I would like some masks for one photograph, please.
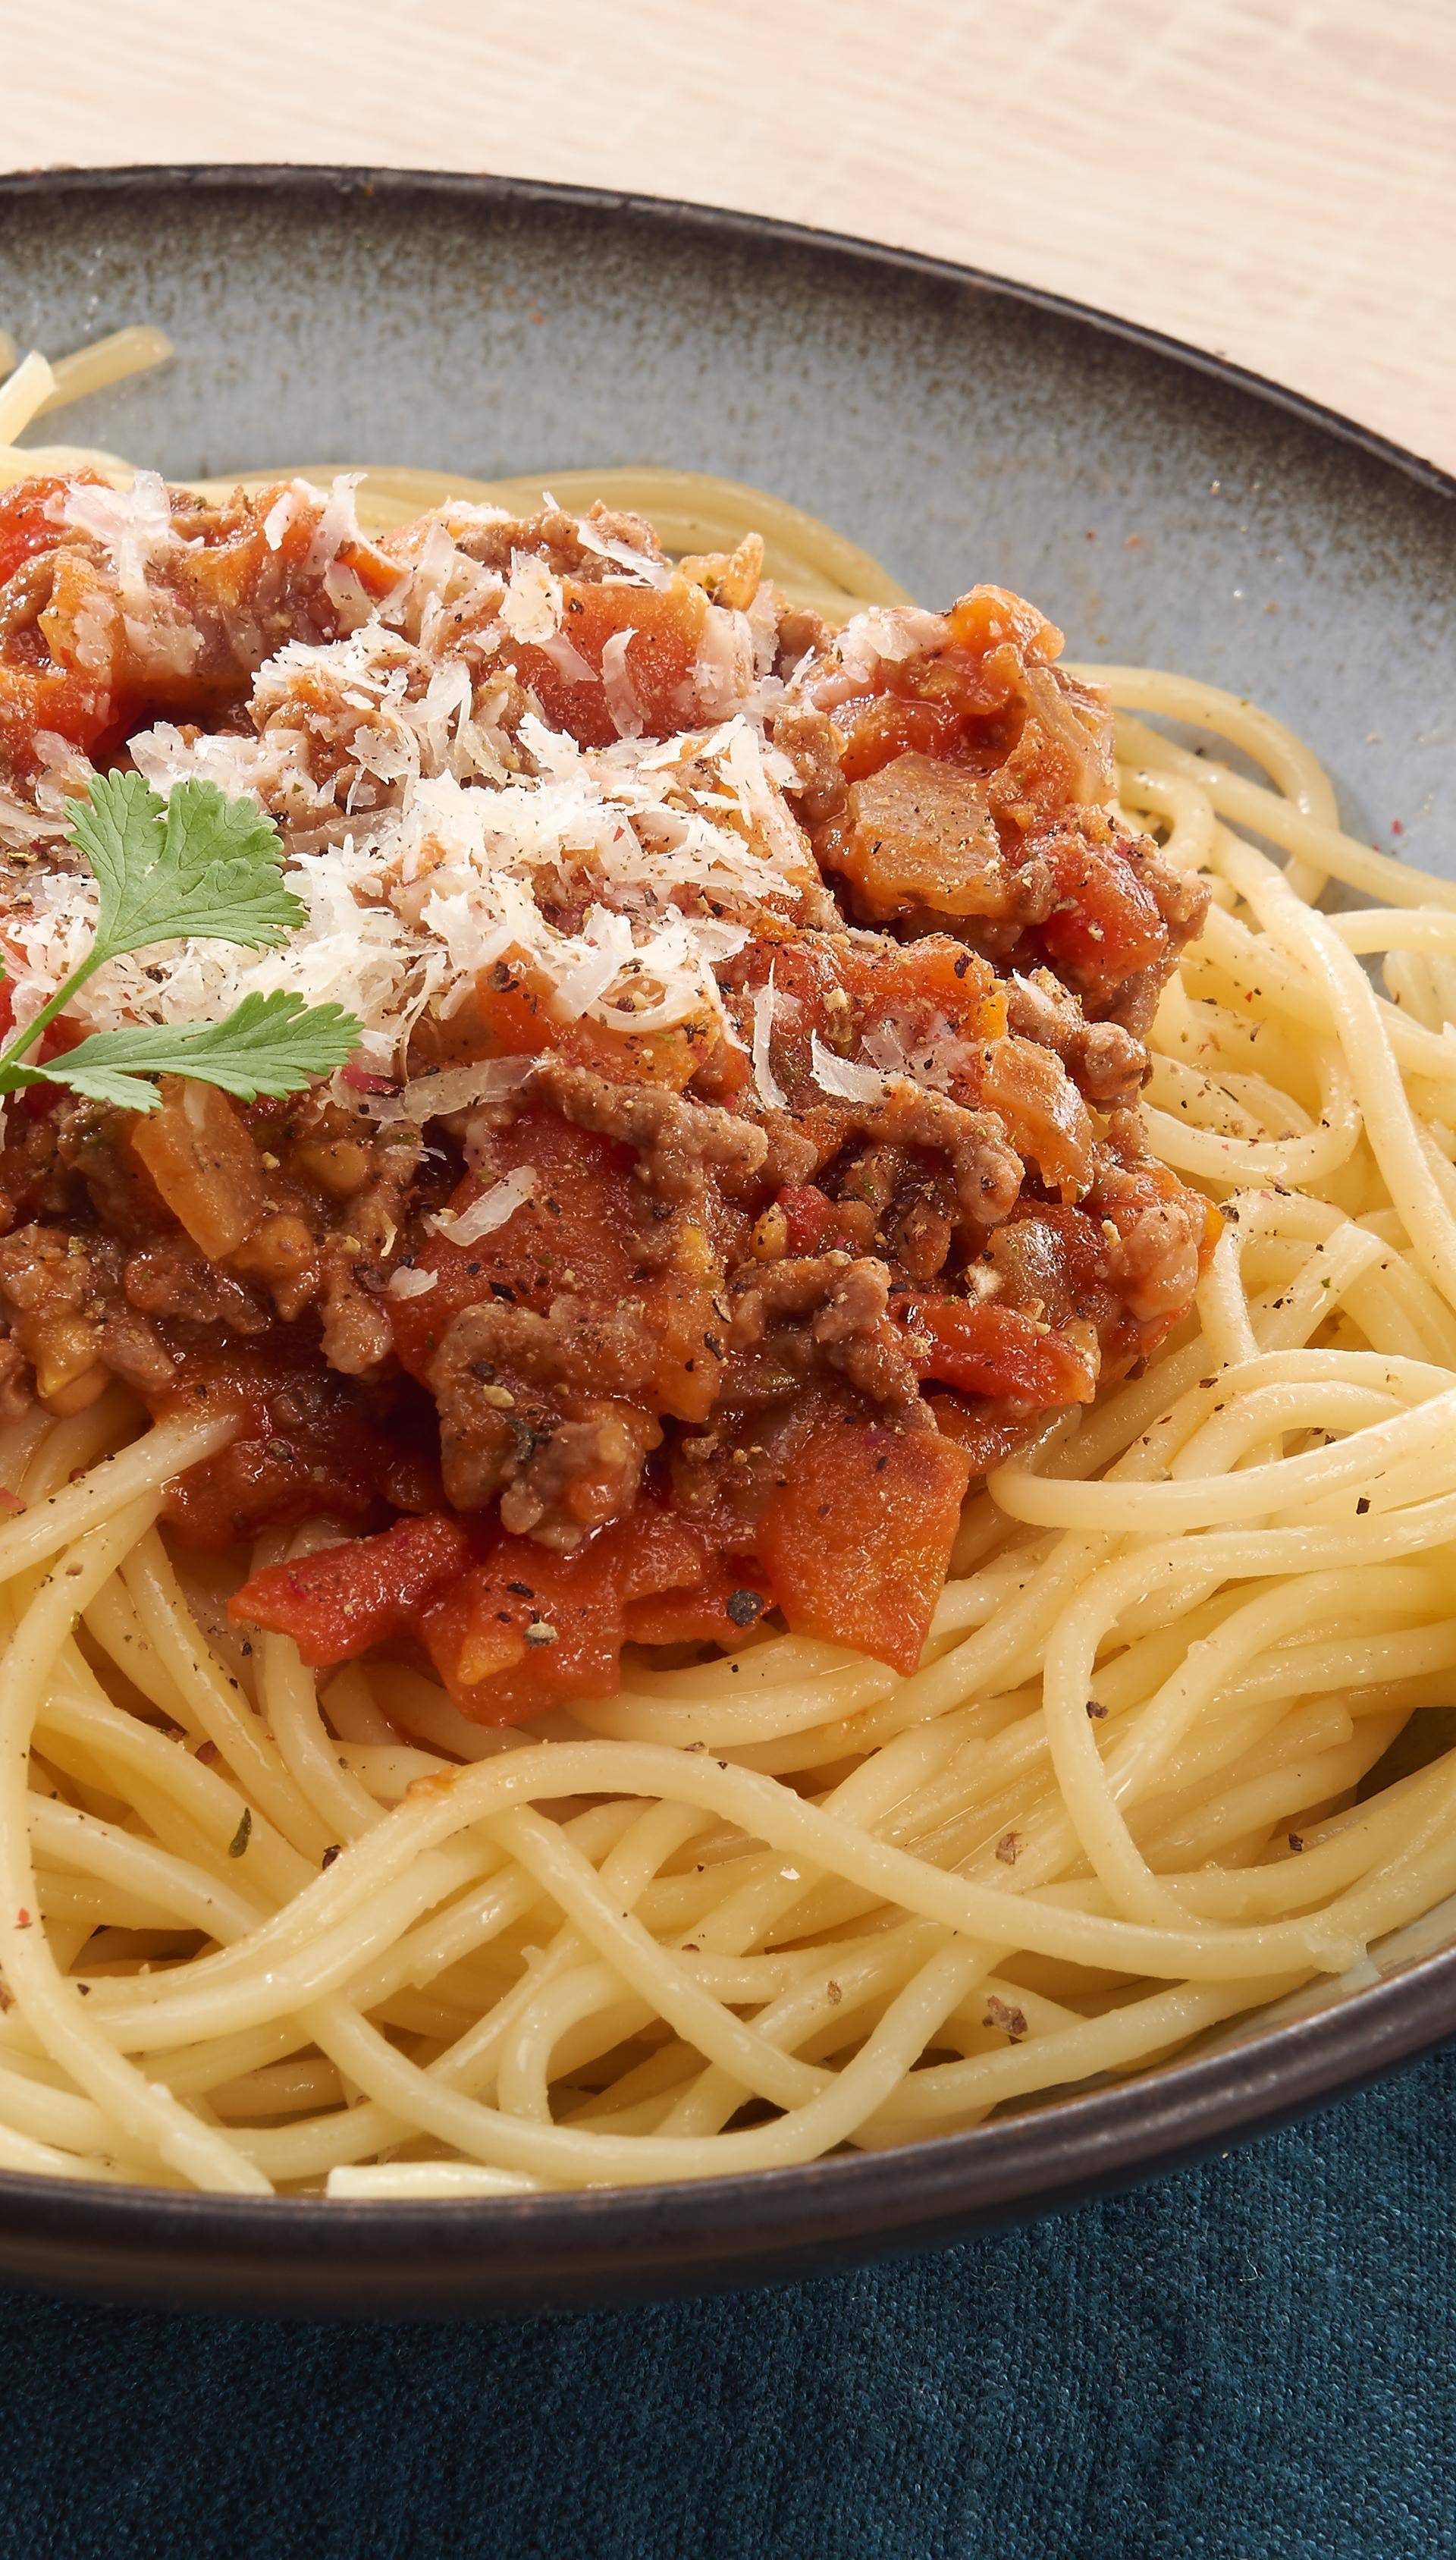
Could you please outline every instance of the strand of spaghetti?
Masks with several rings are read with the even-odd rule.
[[[1324,829],[1334,830],[1338,823],[1338,804],[1330,779],[1310,747],[1274,716],[1246,700],[1206,682],[1122,664],[1071,670],[1101,687],[1119,708],[1150,711],[1223,735],[1266,770],[1287,802]],[[1210,792],[1210,768],[1199,760],[1193,777],[1203,791]]]
[[[1202,936],[1187,964],[1194,973],[1206,967],[1227,982],[1247,1014],[1260,1007],[1260,1019],[1267,1019],[1277,1005],[1294,1028],[1329,1035],[1334,1020],[1322,988],[1305,974],[1301,976],[1267,935],[1254,933],[1243,918],[1211,905]],[[1379,1017],[1394,1053],[1406,1069],[1448,1082],[1456,1075],[1456,1045],[1448,1029],[1437,1033],[1382,997],[1375,997]]]
[[[91,1875],[112,1881],[151,1901],[174,1918],[210,1937],[231,1938],[244,1935],[260,1916],[256,1905],[201,1867],[94,1815],[67,1805],[38,1798],[31,1803],[29,1825],[33,1848]]]
[[[1301,1902],[1312,1905],[1326,1895],[1341,1891],[1393,1854],[1420,1805],[1430,1799],[1444,1782],[1442,1768],[1437,1764],[1387,1788],[1376,1801],[1354,1808],[1346,1829],[1332,1830],[1328,1838],[1301,1836],[1302,1847],[1273,1863],[1228,1869],[1174,1873],[1168,1877],[1185,1908],[1212,1915],[1241,1917],[1254,1912],[1283,1912]]]
[[[713,2137],[711,2141],[636,2136],[616,2137],[518,2121],[445,2089],[405,2060],[361,2018],[349,2037],[350,2068],[361,2085],[390,2092],[391,2104],[463,2152],[501,2165],[590,2180],[605,2175],[635,2184],[667,2175],[715,2175],[814,2157],[847,2136],[904,2074],[960,1993],[965,1956],[951,1948],[932,1960],[891,2002],[858,2053],[822,2092],[767,2126]]]
[[[635,1992],[595,1925],[584,1939],[560,1893],[555,1895],[566,1921],[551,1952],[558,1960],[554,1982],[544,1982],[538,1965],[530,1992],[505,2035],[497,2039],[488,2075],[479,2037],[463,2036],[440,2070],[440,2079],[479,2098],[494,2081],[494,2098],[507,2115],[526,2115],[551,2124],[551,2055],[562,2044],[560,2071],[574,2071],[661,2020],[653,1992]],[[655,1805],[636,1824],[597,1871],[588,1870],[588,1897],[609,1912],[605,1934],[631,1915],[661,1863],[691,1839],[702,1820],[675,1805]],[[721,1992],[708,1974],[729,1974],[729,1997],[762,1998],[761,1986],[743,1966],[714,1966],[673,1951],[673,1965],[694,1990]],[[516,1846],[523,1815],[507,1815],[507,1833]]]
[[[56,379],[51,366],[40,353],[33,351],[25,356],[0,386],[0,448],[12,446],[54,391]]]
[[[380,1807],[350,1768],[341,1767],[341,1754],[324,1729],[314,1682],[301,1666],[295,1645],[276,1637],[265,1637],[255,1651],[260,1663],[260,1687],[264,1718],[278,1745],[280,1756],[296,1788],[308,1803],[317,1822],[341,1843],[371,1827],[380,1817]]]
[[[1413,1247],[1448,1303],[1456,1307],[1456,1226],[1427,1163],[1373,992],[1356,956],[1290,893],[1273,867],[1248,849],[1227,858],[1230,874],[1268,930],[1290,953],[1298,955],[1324,983],[1355,1082],[1367,1131],[1393,1202],[1402,1217]]]
[[[1124,761],[1157,771],[1165,769],[1205,790],[1215,812],[1305,859],[1314,871],[1339,879],[1349,886],[1398,905],[1456,908],[1456,885],[1412,869],[1306,815],[1295,802],[1231,772],[1212,758],[1199,757],[1135,720],[1118,720],[1118,754]],[[1098,680],[1120,706],[1123,675],[1148,678],[1148,671],[1099,670]],[[1217,718],[1205,720],[1195,711],[1197,723],[1218,731]],[[1150,699],[1143,707],[1178,714]]]
[[[1357,953],[1383,953],[1391,951],[1456,953],[1456,914],[1405,908],[1373,906],[1326,916],[1324,920],[1330,931]]]
[[[160,328],[147,324],[133,324],[97,339],[70,355],[56,359],[52,365],[53,386],[37,404],[31,415],[37,418],[169,361],[175,352],[172,340]]]
[[[1365,1428],[1347,1442],[1249,1468],[1233,1479],[1084,1486],[1027,1476],[1013,1466],[1001,1466],[987,1481],[995,1499],[1010,1517],[1039,1524],[1079,1528],[1095,1524],[1105,1531],[1154,1530],[1175,1520],[1190,1528],[1263,1518],[1310,1504],[1330,1494],[1376,1482],[1413,1454],[1426,1460],[1439,1487],[1456,1465],[1456,1385],[1427,1397],[1415,1410]],[[1243,1392],[1241,1374],[1236,1370],[1225,1373],[1224,1392]]]
[[[1268,1138],[1202,1127],[1162,1107],[1155,1098],[1143,1105],[1150,1141],[1162,1161],[1208,1182],[1240,1185],[1271,1178],[1288,1184],[1326,1180],[1347,1163],[1360,1141],[1363,1125],[1352,1078],[1340,1051],[1330,1042],[1313,1043],[1313,1060],[1322,1081],[1318,1124],[1293,1136]],[[1155,1097],[1160,1089],[1156,1074],[1150,1087]]]
[[[412,1856],[403,1841],[385,1876],[358,1898],[368,1909],[353,1908],[333,1927],[307,1930],[300,1906],[315,1889],[310,1885],[221,1954],[198,1957],[179,1974],[154,1977],[143,1989],[132,1979],[92,1982],[90,2008],[102,2029],[130,2052],[173,2047],[194,2037],[265,2023],[350,1984],[376,1954],[389,1948],[408,1924],[478,1875],[482,1848],[470,1842],[449,1842],[442,1851]],[[287,1957],[274,1954],[280,1942],[293,1944]],[[351,1853],[347,1850],[328,1873],[337,1874]],[[382,1823],[372,1838],[383,1838],[389,1825]]]
[[[1155,771],[1147,767],[1121,765],[1118,774],[1118,797],[1123,806],[1170,819],[1173,823],[1161,847],[1166,860],[1182,870],[1197,872],[1206,868],[1213,848],[1215,820],[1206,789],[1169,770]]]
[[[632,1915],[615,1909],[602,1891],[595,1871],[539,1815],[520,1809],[505,1817],[495,1828],[527,1869],[549,1888],[555,1900],[624,1983],[643,1994],[650,2007],[709,2058],[720,2061],[747,2086],[779,2105],[796,2105],[823,2086],[823,2074],[807,2073],[707,1994],[684,1973]]]
[[[970,2108],[982,2108],[1107,2070],[1124,2069],[1198,2030],[1238,2013],[1249,2004],[1248,1986],[1236,1982],[1194,1990],[1186,1987],[1153,1995],[1111,2013],[959,2062],[928,2065],[900,2084],[892,2100],[868,2130],[878,2144],[902,2141],[913,2132]],[[1304,1977],[1291,1972],[1278,1988],[1292,1991]]]
[[[471,2162],[444,2160],[342,2165],[329,2171],[326,2191],[332,2199],[350,2201],[461,2200],[543,2192],[543,2181],[523,2172]]]
[[[582,1936],[578,1918],[534,1861],[530,1869],[555,1899],[565,1922],[546,1954],[554,1981],[548,1982],[538,1966],[531,2000],[521,2003],[509,2029],[490,2043],[472,2030],[459,2040],[442,2078],[479,2096],[493,2081],[498,2103],[513,2113],[536,2113],[536,2086],[543,2031],[565,1999],[578,2010],[578,2025],[596,2011],[596,2029],[588,2044],[592,2056],[653,2022],[658,2015],[651,1996],[637,2000],[629,1974],[592,1961],[595,1939]],[[702,1827],[702,1818],[689,1809],[663,1802],[639,1814],[596,1870],[557,1827],[531,1815],[509,1815],[496,1831],[517,1857],[533,1827],[545,1832],[547,1860],[556,1854],[555,1841],[585,1870],[583,1880],[592,1917],[598,1904],[628,1926],[645,1889],[666,1858],[681,1850]],[[611,2011],[615,2023],[601,2026],[600,2011]],[[584,1975],[595,1985],[588,1998],[581,1989]],[[549,2102],[538,2111],[549,2118]]]
[[[1231,1778],[1218,1801],[1161,1825],[1145,1841],[1150,1863],[1192,1862],[1228,1853],[1247,1838],[1266,1839],[1271,1828],[1288,1822],[1302,1807],[1353,1789],[1363,1781],[1405,1722],[1405,1709],[1397,1707],[1387,1713],[1364,1717],[1348,1738],[1332,1740],[1323,1751],[1312,1747],[1301,1757],[1286,1757],[1276,1769]]]
[[[449,1787],[397,1810],[297,1896],[293,1908],[254,1931],[250,1952],[269,1964],[277,1936],[301,1931],[305,1919],[338,1921],[360,1908],[425,1850],[514,1804],[545,1798],[605,1793],[670,1798],[714,1811],[782,1853],[798,1853],[894,1903],[990,1943],[1163,1976],[1214,1977],[1234,1964],[1271,1974],[1293,1959],[1349,1961],[1337,1913],[1284,1929],[1228,1933],[1168,1933],[1042,1908],[1011,1892],[969,1885],[888,1845],[750,1771],[653,1745],[558,1742],[530,1747],[504,1760],[461,1769]],[[202,1960],[214,1968],[229,1958]]]
[[[1329,1377],[1315,1368],[1311,1374],[1245,1389],[1237,1370],[1228,1381],[1224,1399],[1185,1444],[1170,1468],[1170,1481],[1200,1481],[1231,1473],[1265,1443],[1306,1430],[1327,1436],[1348,1435],[1346,1446],[1359,1431],[1372,1431],[1408,1411],[1410,1402],[1391,1386],[1382,1388],[1356,1378]],[[1426,1388],[1421,1401],[1450,1387]],[[1318,1353],[1295,1356],[1319,1362]]]
[[[7,1648],[0,1705],[0,1958],[9,1992],[34,2032],[81,2088],[118,2121],[130,2138],[195,2184],[238,2192],[267,2193],[269,2183],[210,2129],[124,2059],[88,2017],[78,1989],[59,1974],[44,1933],[33,1925],[35,1890],[27,1827],[26,1774],[31,1734],[43,1682],[86,1602],[155,1516],[154,1496],[132,1503],[69,1553],[66,1565],[48,1578]]]
[[[176,1684],[187,1692],[197,1721],[235,1774],[245,1796],[265,1813],[276,1830],[309,1865],[315,1865],[329,1841],[328,1832],[286,1770],[280,1756],[235,1680],[224,1674],[202,1642],[159,1538],[151,1531],[125,1559],[121,1574],[139,1621],[157,1657]]]
[[[1321,1606],[1341,1599],[1340,1576],[1304,1576],[1246,1603],[1202,1643],[1140,1712],[1131,1732],[1102,1753],[1086,1711],[1098,1652],[1127,1595],[1142,1585],[1141,1560],[1132,1556],[1101,1567],[1051,1631],[1043,1688],[1049,1743],[1063,1803],[1083,1850],[1119,1913],[1152,1924],[1184,1920],[1176,1895],[1152,1870],[1133,1840],[1124,1809],[1140,1794],[1151,1772],[1218,1693],[1226,1677],[1318,1615]]]
[[[141,1497],[159,1491],[171,1478],[223,1449],[236,1436],[237,1422],[217,1415],[206,1419],[179,1419],[156,1424],[130,1446],[100,1459],[81,1481],[51,1494],[0,1528],[0,1583],[43,1563]]]
[[[430,2078],[446,2089],[477,2093],[494,2085],[519,2020],[527,2015],[541,1993],[560,1979],[574,1962],[582,1942],[568,1921],[525,1978],[430,2067]],[[276,2176],[315,2175],[343,2160],[358,2157],[398,2137],[409,2119],[368,2102],[351,2111],[349,2121],[294,2128],[273,2137],[264,2132],[249,2138],[249,2152]],[[627,1902],[635,1898],[665,1839],[681,1836],[683,1809],[660,1806],[634,1818],[629,1806],[627,1830],[608,1848],[603,1867],[604,1882]],[[350,2038],[356,2006],[328,2003],[304,2012],[312,2031],[332,2051],[339,2035]],[[617,2013],[621,2030],[635,2029],[640,2013],[634,2005]],[[589,1823],[599,1830],[604,1808],[573,1826],[583,1840]],[[607,1968],[601,1976],[608,1989],[617,1981]]]
[[[100,2155],[81,2157],[36,2140],[7,2127],[0,2127],[0,2168],[43,2177],[52,2176],[113,2184],[135,2183],[133,2176],[115,2161]]]

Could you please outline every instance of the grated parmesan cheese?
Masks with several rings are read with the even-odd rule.
[[[525,643],[541,646],[550,643],[560,631],[564,606],[562,581],[538,554],[513,553],[511,570],[500,608],[500,619],[511,636]]]
[[[601,656],[601,679],[608,712],[620,737],[639,737],[646,724],[628,664],[628,647],[636,632],[629,627],[612,634],[604,644]]]
[[[521,1166],[511,1171],[456,1217],[443,1213],[428,1219],[430,1226],[446,1240],[462,1247],[471,1245],[506,1222],[534,1194],[537,1178],[535,1167]]]
[[[872,1066],[842,1058],[827,1048],[816,1032],[811,1034],[811,1072],[823,1090],[838,1098],[864,1103],[875,1103],[884,1099],[887,1089],[888,1078]]]
[[[514,552],[508,579],[462,553],[452,533],[506,521],[498,510],[449,508],[416,535],[398,589],[376,610],[338,552],[358,537],[354,476],[342,475],[326,497],[296,481],[273,497],[262,530],[275,549],[306,508],[314,521],[309,555],[348,627],[333,641],[289,641],[257,669],[247,710],[252,729],[211,734],[161,720],[129,741],[135,765],[161,794],[189,776],[255,799],[277,822],[286,850],[284,878],[306,911],[302,927],[276,952],[248,955],[223,943],[184,940],[107,963],[68,1009],[82,1028],[221,1019],[248,992],[284,991],[349,1008],[363,1025],[359,1063],[404,1082],[377,1115],[423,1119],[509,1090],[478,1067],[456,1085],[407,1075],[408,1041],[422,1019],[446,1022],[470,1001],[478,974],[502,958],[525,969],[559,1024],[586,1019],[621,1036],[707,1023],[741,1046],[714,976],[765,914],[792,923],[818,885],[811,852],[786,800],[795,769],[764,737],[753,634],[744,616],[710,606],[695,699],[712,718],[668,740],[645,739],[625,630],[608,639],[599,676],[562,630],[562,581],[536,552]],[[171,648],[172,595],[150,581],[183,543],[157,475],[141,474],[127,493],[83,485],[67,495],[73,523],[112,564],[98,589],[95,647],[105,657],[112,610],[144,610],[149,650]],[[74,871],[39,868],[5,920],[18,1026],[32,1018],[85,953],[96,913],[94,882]],[[519,696],[492,665],[504,636],[545,648],[573,680],[601,682],[619,735],[610,747],[586,749],[531,712],[506,715]],[[32,812],[0,806],[0,834],[25,846],[57,830],[65,788],[82,787],[90,768],[58,741],[55,780],[43,774]],[[672,571],[588,520],[582,544],[646,585],[665,584]]]
[[[774,1074],[770,1054],[770,1039],[777,1006],[777,996],[771,968],[768,982],[755,991],[752,1009],[753,1024],[751,1043],[751,1059],[756,1089],[766,1107],[780,1110],[787,1107],[787,1095]]]

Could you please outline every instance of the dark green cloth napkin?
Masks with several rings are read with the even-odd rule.
[[[1456,2549],[1456,2233],[1453,2214],[1456,2052],[1279,2137],[1126,2196],[949,2252],[788,2290],[517,2326],[320,2326],[172,2318],[0,2297],[0,2556],[18,2560],[1453,2560]]]

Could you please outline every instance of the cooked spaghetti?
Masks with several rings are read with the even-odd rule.
[[[1456,1661],[1445,1591],[1456,1506],[1456,894],[1345,837],[1326,777],[1276,720],[1203,685],[1130,669],[1066,673],[1052,625],[997,588],[924,612],[840,538],[751,491],[644,472],[492,489],[418,474],[271,475],[189,492],[78,448],[14,447],[58,381],[32,356],[0,392],[0,932],[6,956],[0,1583],[0,2166],[249,2193],[487,2194],[709,2175],[920,2139],[1152,2059],[1364,1952],[1456,1888],[1456,1765],[1420,1739]],[[289,924],[106,939],[105,813],[155,846],[199,813],[255,848]],[[344,1062],[254,1081],[216,1062],[230,1023],[348,1021]],[[72,397],[163,352],[128,331],[73,362]],[[1268,776],[1261,784],[1142,723],[1193,723]],[[1375,902],[1322,913],[1332,880]]]

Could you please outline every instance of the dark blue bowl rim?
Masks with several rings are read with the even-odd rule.
[[[1373,2082],[1456,2035],[1456,1945],[1414,1962],[1323,2010],[1250,2035],[1247,2041],[922,2145],[709,2180],[505,2199],[335,2202],[316,2197],[253,2200],[0,2172],[0,2272],[69,2289],[286,2310],[506,2310],[730,2286],[937,2242],[1059,2209],[1249,2140]],[[622,192],[485,174],[284,164],[182,164],[0,173],[0,207],[29,200],[229,191],[267,197],[328,194],[592,212],[776,250],[799,249],[980,291],[1121,341],[1278,409],[1452,501],[1456,476],[1321,403],[1217,356],[1047,290],[940,257],[733,210]]]

